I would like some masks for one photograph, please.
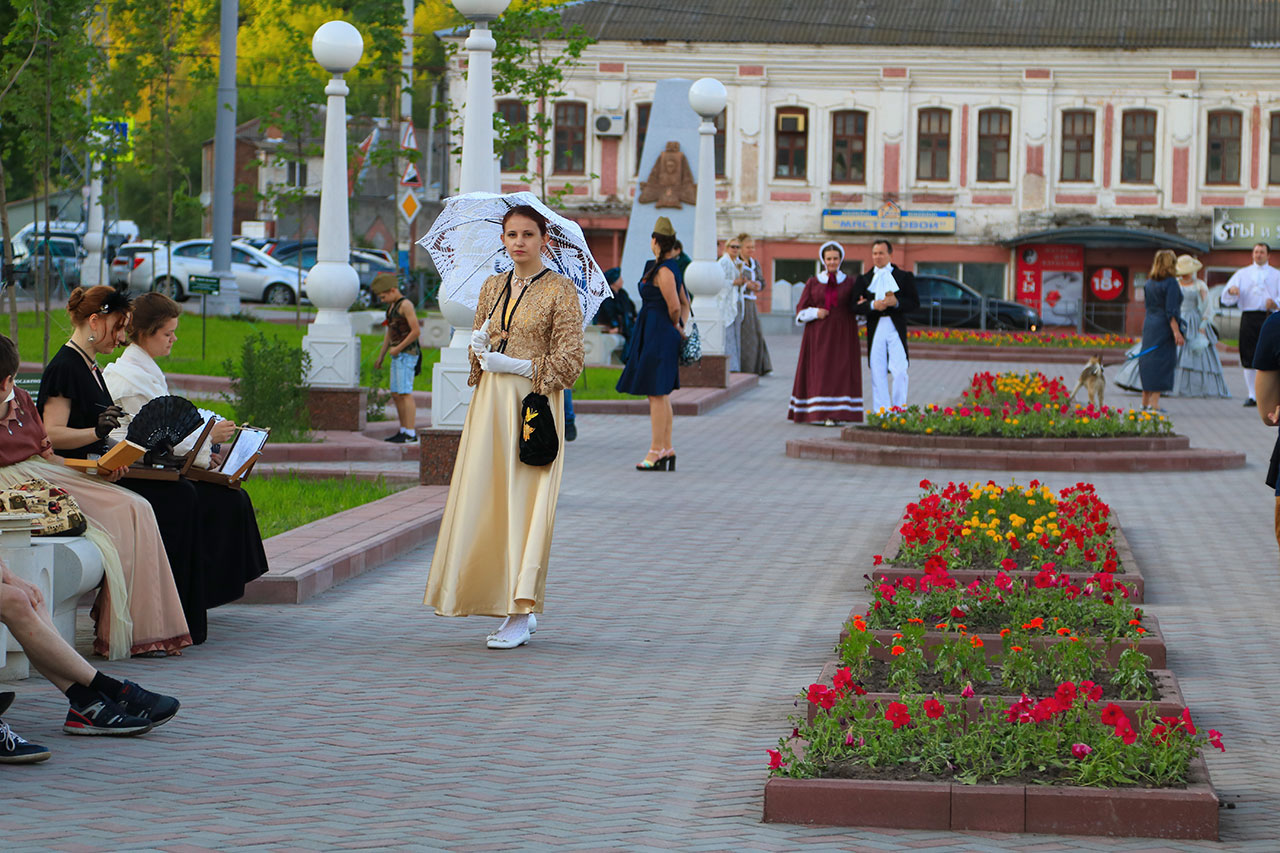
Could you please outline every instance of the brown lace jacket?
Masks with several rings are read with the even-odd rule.
[[[582,370],[584,359],[582,310],[575,285],[568,279],[554,272],[549,272],[532,285],[515,312],[505,354],[512,357],[532,360],[534,367],[534,392],[546,395],[572,387]],[[491,275],[482,286],[472,329],[480,328],[502,295],[508,274]],[[482,373],[478,359],[469,351],[471,368],[468,383],[471,387],[478,385]],[[502,307],[499,303],[489,327],[490,339],[496,344]]]

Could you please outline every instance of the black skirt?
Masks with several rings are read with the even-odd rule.
[[[193,643],[202,644],[207,637],[206,597],[203,560],[201,555],[206,541],[203,537],[199,499],[194,483],[188,480],[162,481],[125,478],[118,483],[144,498],[152,507],[172,570],[175,583]],[[208,541],[218,541],[220,537],[216,532]]]
[[[194,485],[199,498],[201,518],[206,534],[201,554],[205,607],[212,608],[235,601],[243,597],[246,584],[267,572],[267,560],[253,505],[248,493],[243,490],[197,480]]]

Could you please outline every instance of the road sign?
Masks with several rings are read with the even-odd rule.
[[[422,206],[411,189],[404,190],[398,203],[398,206],[407,223],[412,224]]]
[[[207,276],[191,275],[188,279],[188,291],[193,294],[214,295],[219,295],[220,291],[220,279],[215,276]]]
[[[422,188],[422,182],[415,164],[411,162],[407,163],[400,182],[401,187],[418,188]]]
[[[401,149],[406,150],[415,150],[418,148],[416,140],[416,135],[412,123],[406,123],[402,125],[401,144]]]

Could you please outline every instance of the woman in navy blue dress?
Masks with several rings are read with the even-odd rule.
[[[653,231],[651,246],[656,260],[648,262],[639,288],[642,304],[636,321],[631,352],[616,387],[619,392],[647,396],[649,401],[652,437],[651,446],[643,461],[635,466],[639,470],[675,470],[676,457],[672,439],[673,417],[670,393],[679,387],[679,355],[685,336],[684,328],[690,314],[689,301],[675,249],[676,233],[667,217],[659,217]]]
[[[1175,275],[1176,259],[1174,252],[1168,249],[1157,251],[1144,291],[1145,315],[1139,371],[1142,384],[1143,409],[1148,411],[1158,409],[1160,394],[1172,390],[1178,359],[1178,348],[1185,342],[1179,324],[1182,293]]]

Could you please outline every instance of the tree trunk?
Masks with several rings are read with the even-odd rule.
[[[19,334],[19,325],[16,292],[17,284],[12,270],[13,258],[10,227],[7,209],[7,199],[3,161],[0,159],[0,239],[4,240],[0,255],[3,265],[4,283],[8,291],[10,322],[9,336],[17,345]]]

